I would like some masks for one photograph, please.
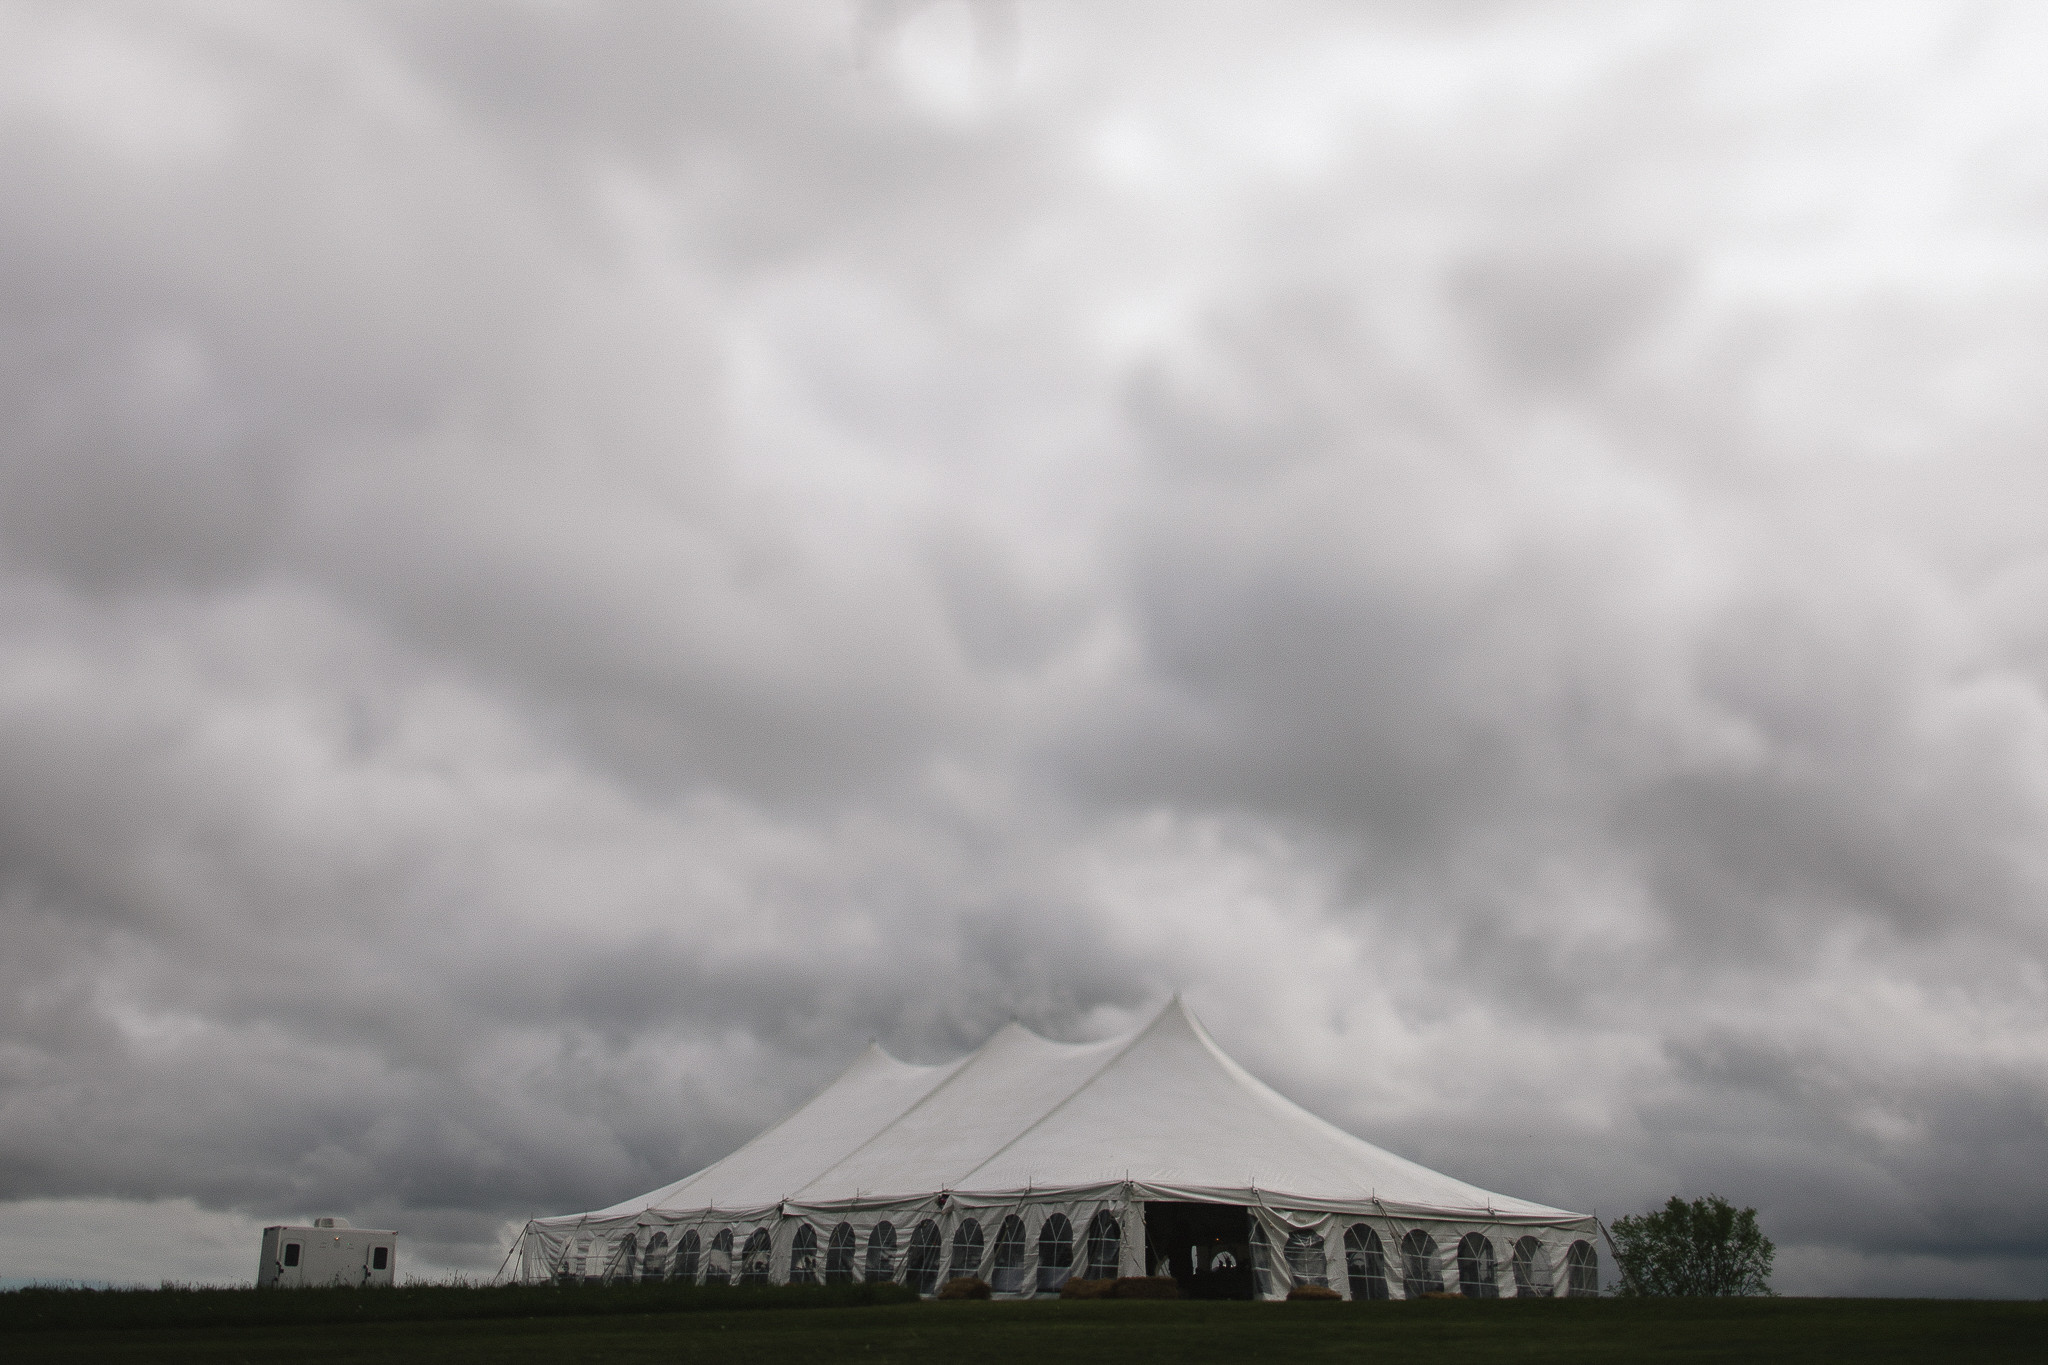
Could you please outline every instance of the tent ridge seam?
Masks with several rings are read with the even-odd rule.
[[[817,1174],[799,1188],[799,1194],[817,1186],[835,1171],[884,1137],[911,1115],[917,1112],[965,1073],[973,1069],[999,1036],[999,1032],[958,1062],[944,1079],[927,1091],[914,1103],[891,1119],[867,1139]]]
[[[1165,1020],[1178,1004],[1177,995],[1143,1028],[1139,1030],[1106,1061],[1064,1097],[1008,1141],[959,1177],[956,1183],[963,1183],[1026,1137],[1086,1090],[1108,1070],[1124,1057]]]
[[[685,1194],[691,1186],[720,1166],[765,1143],[774,1135],[793,1122],[823,1096],[847,1080],[862,1064],[870,1053],[878,1054],[897,1066],[913,1066],[893,1057],[871,1036],[866,1048],[858,1055],[820,1092],[732,1151],[651,1196],[646,1207],[650,1209]]]

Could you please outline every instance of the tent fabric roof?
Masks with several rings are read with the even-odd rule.
[[[1252,1076],[1223,1053],[1177,996],[1149,1024],[1127,1036],[1077,1046],[1044,1039],[1013,1022],[963,1059],[929,1067],[900,1062],[871,1045],[844,1074],[801,1109],[725,1158],[675,1184],[582,1218],[632,1215],[918,1197],[942,1191],[965,1194],[1051,1191],[1128,1181],[1230,1202],[1375,1201],[1417,1212],[1568,1220],[1582,1216],[1494,1194],[1382,1150],[1310,1114]]]

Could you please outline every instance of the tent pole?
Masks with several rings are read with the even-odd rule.
[[[1632,1294],[1641,1294],[1619,1255],[1618,1250],[1608,1230],[1595,1213],[1594,1218],[1595,1224],[1609,1247],[1619,1273]]]
[[[529,1219],[527,1223],[515,1237],[505,1257],[493,1278],[494,1285],[502,1278],[512,1256],[519,1248],[533,1220]]]

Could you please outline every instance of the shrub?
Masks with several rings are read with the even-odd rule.
[[[1343,1296],[1336,1291],[1323,1286],[1305,1284],[1292,1287],[1286,1296],[1287,1301],[1318,1301],[1341,1300]]]
[[[1107,1297],[1120,1299],[1178,1299],[1180,1295],[1177,1281],[1172,1276],[1143,1276],[1139,1277],[1124,1277],[1114,1280]]]
[[[1096,1299],[1108,1297],[1116,1282],[1114,1279],[1099,1279],[1095,1280],[1070,1278],[1063,1285],[1060,1292],[1061,1299]]]
[[[950,1280],[941,1287],[936,1296],[939,1300],[988,1300],[991,1296],[991,1285],[976,1277],[959,1277]]]
[[[1737,1211],[1727,1199],[1711,1195],[1688,1203],[1674,1195],[1662,1210],[1616,1219],[1611,1230],[1623,1283],[1621,1294],[1639,1296],[1737,1296],[1770,1294],[1769,1280],[1775,1257],[1774,1243],[1760,1232],[1753,1207]]]

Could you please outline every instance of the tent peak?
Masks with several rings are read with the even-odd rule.
[[[1531,1224],[1582,1217],[1494,1195],[1371,1145],[1297,1105],[1247,1071],[1222,1050],[1176,989],[1166,1001],[1122,1015],[1135,1026],[1091,1042],[1056,1042],[1011,1018],[968,1055],[929,1065],[898,1061],[874,1039],[848,1071],[801,1108],[730,1155],[679,1182],[584,1218],[625,1218],[652,1210],[666,1217],[708,1217],[711,1209],[829,1208],[922,1199],[936,1191],[1042,1200],[1057,1191],[1085,1191],[1119,1181],[1184,1192],[1181,1197],[1280,1207],[1290,1199],[1384,1211],[1382,1199],[1408,1212],[1515,1219]]]
[[[1187,1004],[1182,994],[1176,991],[1141,1032],[1147,1032],[1170,1020],[1176,1020],[1198,1035],[1206,1038],[1207,1034],[1199,1019]]]

